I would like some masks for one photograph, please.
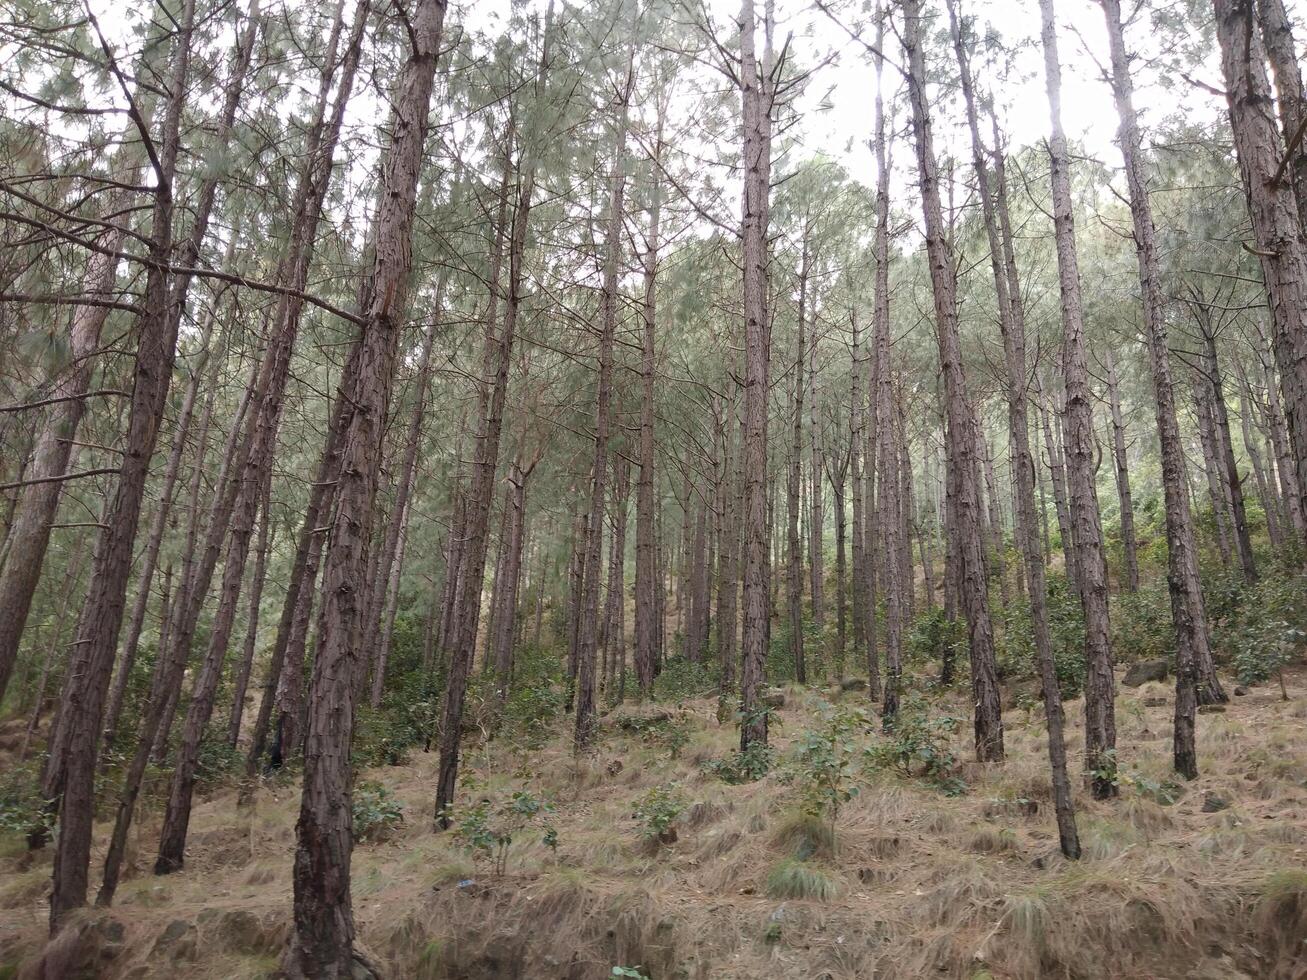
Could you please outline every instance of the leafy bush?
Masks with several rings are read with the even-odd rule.
[[[482,800],[459,816],[455,837],[464,848],[471,853],[473,860],[491,862],[497,875],[504,875],[513,838],[556,808],[549,802],[524,791],[514,792],[510,799],[496,806],[489,800]],[[558,839],[556,831],[551,825],[545,824],[541,842],[552,849],[557,849]]]
[[[352,795],[352,823],[354,839],[362,843],[384,839],[403,821],[403,804],[382,784],[371,781],[364,781],[355,786]]]
[[[951,748],[951,739],[960,726],[959,719],[949,716],[930,718],[923,711],[906,708],[899,714],[894,728],[885,738],[868,749],[866,755],[867,763],[874,768],[890,770],[906,778],[922,778],[950,796],[962,795],[967,786],[956,774],[957,760]]]
[[[26,836],[34,834],[47,839],[52,832],[54,816],[48,804],[41,796],[39,769],[34,765],[12,766],[0,776],[0,833]]]
[[[1047,611],[1056,678],[1063,698],[1068,699],[1078,696],[1082,692],[1085,673],[1083,616],[1079,601],[1072,595],[1064,577],[1050,576],[1047,597]],[[999,652],[999,669],[1004,676],[1021,678],[1038,676],[1038,665],[1028,600],[1021,598],[1010,603],[1003,643]]]
[[[670,786],[656,786],[649,790],[637,803],[632,815],[641,825],[641,837],[648,841],[673,842],[677,837],[673,826],[685,807],[684,799],[675,785]]]
[[[942,609],[937,607],[919,614],[911,625],[906,638],[907,649],[911,657],[920,661],[944,663],[949,662],[957,663],[960,655],[965,652],[967,644],[966,623],[961,619],[948,620]]]
[[[1260,683],[1280,674],[1284,666],[1291,663],[1307,639],[1307,591],[1299,575],[1289,573],[1276,576],[1267,575],[1253,587],[1246,589],[1238,609],[1221,624],[1217,631],[1216,646],[1230,659],[1240,683],[1249,684]]]
[[[1169,589],[1162,588],[1142,588],[1134,593],[1124,592],[1114,597],[1111,619],[1113,649],[1118,660],[1126,662],[1155,659],[1172,659],[1174,655],[1174,636]]]
[[[871,720],[865,708],[849,706],[836,707],[822,700],[816,709],[820,725],[801,734],[795,744],[792,773],[802,785],[802,804],[805,811],[815,816],[827,819],[833,827],[837,819],[840,806],[857,796],[855,759],[860,749],[858,736],[871,728]]]
[[[215,785],[234,773],[242,772],[245,762],[244,754],[235,747],[228,744],[224,737],[206,738],[200,743],[196,771],[196,781],[202,785]]]
[[[679,701],[687,698],[706,697],[716,694],[719,684],[719,673],[714,660],[710,657],[696,663],[681,657],[671,657],[666,662],[663,669],[655,679],[654,692],[656,700]]]
[[[775,751],[768,745],[756,742],[741,752],[736,752],[724,759],[706,761],[702,767],[704,771],[730,784],[740,784],[757,781],[765,776],[771,769],[775,759]]]

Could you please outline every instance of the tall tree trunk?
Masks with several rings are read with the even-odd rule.
[[[850,391],[850,477],[852,505],[851,584],[852,599],[851,618],[852,651],[855,662],[864,654],[866,642],[866,615],[865,604],[868,588],[866,573],[863,456],[865,414],[860,383],[863,373],[860,332],[856,312],[851,312],[852,348]]]
[[[1254,241],[1271,310],[1274,356],[1280,374],[1289,442],[1296,468],[1300,510],[1307,510],[1303,497],[1307,490],[1307,352],[1307,245],[1293,185],[1278,179],[1283,148],[1268,108],[1271,103],[1271,91],[1265,68],[1266,48],[1253,28],[1253,0],[1212,0],[1234,143],[1251,219]]]
[[[1175,407],[1158,253],[1130,75],[1118,0],[1102,0],[1111,56],[1113,89],[1120,122],[1118,141],[1125,161],[1138,259],[1146,339],[1153,382],[1157,424],[1161,449],[1168,549],[1168,582],[1176,641],[1176,695],[1174,709],[1173,762],[1175,770],[1190,779],[1197,775],[1195,736],[1196,710],[1199,699],[1224,699],[1214,671],[1198,567],[1196,537],[1186,492],[1185,462]]]
[[[248,598],[246,632],[242,656],[233,681],[232,701],[228,727],[227,740],[229,747],[235,748],[238,743],[244,715],[247,689],[255,654],[260,615],[260,606],[265,579],[271,537],[269,527],[271,521],[270,502],[270,485],[271,471],[265,474],[260,509],[261,513],[253,574]]]
[[[331,162],[345,107],[341,97],[326,133],[319,124],[310,132],[309,158],[297,184],[290,249],[277,269],[277,279],[295,291],[280,295],[273,314],[273,330],[260,365],[250,413],[244,425],[235,469],[214,504],[202,560],[196,567],[175,642],[189,649],[226,530],[230,527],[230,540],[219,591],[219,600],[202,665],[196,677],[171,784],[154,873],[167,874],[182,868],[201,743],[213,710],[238,606],[254,526],[260,509],[260,489],[269,477],[289,378],[290,362],[303,310],[302,292],[307,284],[316,230],[331,173]],[[347,52],[341,91],[346,99],[355,72],[366,9],[356,12],[356,33]],[[238,48],[237,72],[247,67],[259,24],[252,19]],[[325,76],[319,91],[319,121],[326,102],[327,82]],[[333,30],[333,42],[338,40],[338,28]]]
[[[921,0],[905,0],[903,44],[908,61],[908,81],[934,303],[938,346],[946,396],[948,463],[956,484],[955,529],[959,589],[968,624],[972,693],[975,708],[974,729],[977,759],[984,762],[1004,759],[1003,729],[983,552],[975,415],[969,402],[961,352],[956,301],[956,269],[945,239],[936,162],[925,90],[926,69],[921,42]]]
[[[823,548],[825,516],[822,491],[823,471],[823,448],[821,444],[818,405],[816,394],[816,371],[817,335],[814,323],[808,348],[808,390],[810,457],[810,514],[808,530],[808,543],[811,603],[814,626],[820,631],[825,629],[824,564]]]
[[[189,72],[195,1],[187,0],[180,14],[171,71],[167,82],[168,100],[156,155],[152,160],[155,184],[149,247],[151,262],[147,269],[137,328],[138,342],[128,423],[120,469],[96,548],[91,579],[78,624],[77,642],[66,673],[59,714],[63,740],[51,747],[47,770],[56,773],[59,831],[53,869],[50,922],[53,935],[71,912],[86,903],[94,812],[94,781],[99,739],[103,729],[103,710],[124,612],[126,590],[149,469],[171,381],[183,290],[173,289],[166,269],[172,258],[173,188],[180,145],[180,122]]]
[[[375,225],[375,250],[356,381],[344,395],[354,406],[344,428],[334,516],[323,569],[325,600],[310,691],[303,784],[293,875],[293,937],[282,967],[291,979],[358,977],[350,888],[352,771],[350,761],[356,683],[361,659],[362,612],[357,587],[366,571],[380,452],[412,269],[412,226],[445,9],[445,0],[421,0],[410,9],[407,25],[411,48],[396,82]]]
[[[494,345],[494,317],[488,317],[484,365],[494,365],[494,375],[483,380],[491,392],[476,443],[475,458],[467,496],[466,542],[460,572],[457,633],[449,650],[449,669],[443,703],[439,770],[435,809],[437,826],[447,829],[456,787],[466,685],[474,654],[485,562],[490,500],[494,481],[512,351],[522,299],[526,242],[536,178],[534,133],[521,144],[516,170],[518,187],[508,242],[508,286],[504,300],[504,324]],[[549,6],[543,30],[543,45],[536,83],[538,96],[549,69],[553,5]],[[497,274],[492,277],[493,300],[501,289]]]
[[[1100,515],[1095,483],[1093,423],[1071,193],[1069,152],[1061,117],[1061,78],[1053,0],[1040,0],[1043,45],[1051,128],[1048,147],[1063,326],[1063,369],[1066,397],[1066,463],[1076,576],[1085,620],[1085,655],[1086,771],[1101,774],[1090,781],[1096,798],[1116,796],[1115,781],[1103,775],[1111,766],[1116,743],[1114,706],[1115,684],[1112,667],[1106,569]]]
[[[950,31],[959,67],[972,146],[973,163],[981,201],[998,304],[1000,328],[1004,343],[1009,430],[1017,506],[1014,523],[1018,548],[1030,583],[1030,613],[1045,709],[1051,778],[1061,850],[1067,858],[1078,859],[1081,853],[1070,780],[1067,769],[1062,701],[1057,679],[1047,611],[1045,568],[1036,525],[1034,485],[1035,468],[1029,440],[1024,302],[1015,269],[1006,265],[988,164],[980,134],[977,107],[968,54],[956,10],[956,0],[949,0]],[[1005,196],[1005,169],[1000,146],[995,139],[995,176],[1000,186],[997,196]]]
[[[655,380],[656,362],[657,282],[662,195],[661,168],[664,103],[660,98],[653,147],[653,174],[649,208],[649,226],[643,258],[643,279],[639,469],[636,492],[635,635],[634,665],[641,699],[651,696],[658,654],[658,591],[661,587],[657,574],[654,533],[655,506],[654,493],[656,457],[655,434]]]
[[[808,271],[808,249],[805,235],[799,271],[798,331],[791,402],[792,438],[787,470],[787,602],[791,655],[796,679],[801,685],[807,682],[806,672],[802,599],[803,583],[802,567],[803,559],[800,532],[800,490],[802,481],[804,376],[806,295]]]
[[[625,160],[629,105],[634,86],[635,56],[633,47],[628,55],[625,85],[619,96],[617,129],[613,156],[600,314],[601,332],[598,356],[598,385],[595,415],[595,436],[591,491],[591,515],[583,575],[583,592],[578,652],[578,685],[574,747],[578,753],[588,748],[594,738],[596,727],[594,698],[595,690],[596,646],[601,570],[600,564],[607,492],[609,442],[612,423],[612,395],[613,351],[616,327],[622,237],[624,233]]]
[[[1217,456],[1215,461],[1221,472],[1228,499],[1232,533],[1239,562],[1246,582],[1254,583],[1258,576],[1247,515],[1242,483],[1234,453],[1224,389],[1224,382],[1217,350],[1215,328],[1211,318],[1211,312],[1200,293],[1195,292],[1191,306],[1204,341],[1204,374],[1209,393]]]
[[[743,298],[745,327],[744,441],[741,448],[743,480],[743,604],[740,750],[768,742],[767,714],[760,698],[765,675],[769,616],[768,584],[769,572],[767,505],[767,407],[769,384],[770,323],[768,312],[768,235],[771,162],[772,58],[770,7],[764,17],[764,49],[760,64],[756,47],[756,14],[753,0],[742,0],[740,24],[740,74],[744,183],[742,201]]]

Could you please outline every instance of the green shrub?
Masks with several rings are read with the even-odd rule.
[[[1081,693],[1085,676],[1083,616],[1079,602],[1072,594],[1063,576],[1050,576],[1046,606],[1056,674],[1060,691],[1064,699],[1074,698]],[[1037,677],[1039,672],[1028,599],[1020,598],[1010,603],[1003,642],[998,651],[1000,673],[1005,677],[1016,678]]]
[[[951,739],[960,726],[959,719],[949,716],[930,718],[922,711],[906,706],[900,712],[892,731],[866,751],[866,761],[872,768],[892,771],[905,778],[922,778],[951,797],[966,791],[966,784],[956,775],[957,761],[951,747]]]
[[[801,784],[803,810],[811,814],[828,820],[833,828],[836,823],[840,806],[854,798],[858,792],[855,760],[861,748],[859,737],[871,728],[871,719],[866,709],[849,705],[834,706],[821,700],[816,712],[820,725],[801,733],[795,743],[791,775]]]
[[[655,680],[654,698],[661,701],[679,701],[688,698],[707,697],[717,693],[719,685],[719,673],[714,658],[708,657],[697,663],[678,656],[669,658]]]
[[[210,786],[221,782],[233,774],[244,771],[245,755],[237,748],[229,744],[223,736],[202,739],[199,747],[196,771],[196,783]]]
[[[775,759],[775,752],[769,745],[755,742],[742,752],[736,752],[722,760],[708,760],[702,764],[704,771],[730,784],[740,784],[754,782],[764,777],[771,769]]]
[[[674,784],[670,786],[654,786],[637,803],[631,816],[640,823],[640,833],[642,838],[648,841],[674,842],[676,836],[674,828],[675,823],[685,808],[684,798]]]
[[[441,815],[457,819],[456,840],[471,854],[474,861],[485,861],[491,863],[497,876],[504,874],[514,836],[519,835],[528,827],[541,820],[555,809],[550,802],[520,790],[497,806],[489,800],[482,800],[461,814],[455,815],[452,810]],[[555,851],[559,842],[556,831],[550,824],[544,824],[541,842]]]
[[[918,615],[911,625],[906,638],[906,645],[910,656],[917,660],[942,665],[946,662],[958,663],[961,656],[965,654],[968,640],[965,621],[960,618],[948,620],[941,608],[936,607]]]
[[[0,833],[24,836],[35,833],[47,838],[53,830],[54,813],[41,795],[39,768],[33,764],[9,767],[0,778]]]
[[[403,804],[382,784],[370,780],[355,785],[352,795],[352,823],[354,839],[361,843],[384,839],[403,821]]]

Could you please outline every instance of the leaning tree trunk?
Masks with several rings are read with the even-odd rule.
[[[1293,184],[1279,179],[1283,171],[1281,143],[1273,119],[1266,109],[1272,103],[1270,86],[1264,65],[1267,51],[1253,25],[1252,0],[1212,0],[1234,143],[1252,224],[1253,236],[1271,311],[1274,356],[1280,374],[1289,441],[1296,468],[1300,510],[1307,511],[1307,371],[1307,247]]]
[[[352,770],[350,764],[356,682],[359,671],[362,617],[357,586],[366,572],[380,453],[412,270],[412,226],[445,9],[445,0],[421,0],[410,8],[407,27],[412,48],[396,82],[375,225],[375,252],[371,272],[372,290],[366,306],[356,381],[344,395],[354,405],[344,429],[334,515],[323,570],[325,600],[310,692],[304,775],[293,874],[293,936],[282,967],[290,978],[338,978],[359,976],[359,958],[354,949],[354,926],[350,891]]]
[[[126,590],[149,469],[167,399],[174,363],[179,316],[174,316],[168,266],[172,256],[173,188],[180,145],[180,123],[189,69],[196,2],[187,0],[181,12],[172,67],[167,84],[169,95],[157,158],[152,161],[156,183],[149,246],[151,262],[147,267],[137,327],[138,343],[128,423],[120,469],[96,548],[92,576],[79,620],[75,653],[70,659],[59,712],[63,744],[52,747],[46,770],[57,772],[59,833],[54,861],[50,914],[51,933],[56,932],[70,913],[86,903],[95,802],[95,772],[105,701],[124,612]]]

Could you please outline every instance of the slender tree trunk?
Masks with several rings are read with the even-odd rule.
[[[375,250],[356,381],[346,394],[354,408],[345,426],[330,543],[324,562],[325,604],[311,684],[303,784],[293,875],[293,937],[282,967],[290,978],[339,978],[373,974],[358,967],[350,892],[352,770],[350,764],[355,689],[361,656],[362,612],[356,587],[366,570],[380,453],[412,267],[412,226],[445,9],[444,0],[421,0],[409,10],[408,35],[412,46],[396,82],[375,225]]]
[[[611,181],[601,303],[601,333],[598,357],[598,383],[591,493],[591,514],[583,575],[583,588],[578,651],[578,686],[574,748],[578,753],[588,748],[593,740],[596,728],[594,697],[595,693],[596,642],[601,570],[600,562],[607,492],[609,442],[612,423],[612,395],[613,351],[616,326],[624,208],[626,146],[629,105],[634,86],[634,51],[633,47],[628,56],[625,87],[620,96]]]
[[[1195,736],[1196,711],[1199,700],[1224,700],[1214,672],[1198,568],[1196,538],[1186,492],[1185,463],[1175,407],[1158,254],[1133,93],[1118,0],[1101,0],[1106,20],[1111,57],[1113,90],[1120,119],[1119,140],[1126,166],[1143,301],[1144,322],[1156,407],[1156,419],[1161,447],[1168,548],[1168,582],[1176,641],[1176,695],[1174,709],[1173,762],[1176,771],[1191,779],[1197,775]]]
[[[1283,391],[1289,444],[1296,467],[1300,510],[1307,510],[1303,495],[1307,490],[1307,329],[1307,244],[1293,184],[1278,179],[1283,149],[1270,112],[1271,92],[1265,68],[1266,48],[1253,27],[1253,0],[1212,0],[1234,143],[1249,209],[1255,245],[1271,310],[1273,349]],[[1278,78],[1284,92],[1289,95],[1286,78]]]
[[[1061,118],[1061,65],[1059,60],[1053,0],[1040,0],[1045,71],[1052,131],[1048,146],[1063,325],[1063,371],[1066,395],[1066,462],[1076,575],[1085,622],[1085,653],[1086,771],[1101,774],[1109,770],[1116,744],[1114,707],[1115,687],[1112,664],[1105,557],[1095,480],[1093,424],[1071,194],[1069,152]],[[1094,795],[1100,799],[1117,795],[1115,781],[1100,775],[1091,779]]]
[[[1057,681],[1047,610],[1045,572],[1036,523],[1034,485],[1035,467],[1029,440],[1024,304],[1019,280],[1006,264],[985,151],[980,135],[978,113],[967,51],[953,0],[949,0],[950,30],[960,71],[973,152],[973,163],[981,200],[998,303],[1000,328],[1004,342],[1009,428],[1017,506],[1014,523],[1018,548],[1030,583],[1030,613],[1045,709],[1051,777],[1061,850],[1067,858],[1078,859],[1081,853],[1070,781],[1067,768],[1062,701]],[[997,137],[994,149],[999,195],[1005,195],[1005,169]]]
[[[821,444],[818,405],[816,395],[816,371],[817,335],[814,323],[808,348],[808,387],[810,458],[810,515],[808,531],[808,542],[811,602],[814,626],[820,631],[825,629],[824,564],[823,548],[825,515],[822,490],[823,470],[823,448]]]
[[[808,251],[805,237],[799,271],[798,337],[794,367],[795,376],[791,399],[792,438],[788,463],[787,496],[787,602],[791,653],[796,679],[801,685],[806,683],[802,596],[803,584],[802,565],[803,561],[799,522],[800,512],[800,490],[802,479],[803,433],[802,426],[805,385],[804,379],[806,294],[808,269]]]
[[[260,605],[264,586],[271,535],[269,529],[271,520],[269,491],[271,474],[270,470],[265,476],[260,508],[261,516],[255,562],[249,596],[245,641],[241,659],[233,684],[232,702],[227,737],[229,746],[235,748],[239,739],[245,708],[246,694],[254,660],[260,615]]]
[[[770,7],[764,18],[765,45],[760,64],[756,47],[756,14],[753,0],[742,0],[740,24],[740,66],[744,183],[742,202],[743,299],[745,326],[744,436],[742,448],[743,495],[743,622],[741,646],[742,663],[740,701],[742,714],[740,750],[768,742],[767,715],[760,700],[767,654],[769,569],[767,507],[767,407],[769,383],[770,321],[768,313],[768,235],[771,162],[772,58]]]
[[[125,597],[148,472],[168,394],[174,362],[179,315],[174,317],[174,300],[185,291],[171,292],[167,267],[172,257],[173,185],[180,146],[180,121],[189,71],[195,0],[187,0],[180,14],[171,71],[167,83],[169,97],[154,167],[155,188],[149,247],[152,263],[147,268],[137,329],[138,343],[128,423],[119,473],[96,549],[91,579],[79,621],[76,644],[66,675],[60,710],[61,744],[52,745],[47,770],[56,773],[59,831],[53,869],[50,922],[53,935],[71,912],[86,903],[94,812],[94,781],[99,739],[103,730],[103,710],[124,613]]]
[[[954,474],[957,491],[955,505],[959,589],[968,624],[976,752],[980,762],[1001,761],[1004,756],[1003,728],[983,554],[975,414],[969,402],[961,352],[956,301],[956,269],[945,239],[937,169],[925,90],[926,68],[921,42],[921,0],[905,0],[903,44],[908,61],[908,86],[925,223],[940,359],[946,395],[948,467]]]

